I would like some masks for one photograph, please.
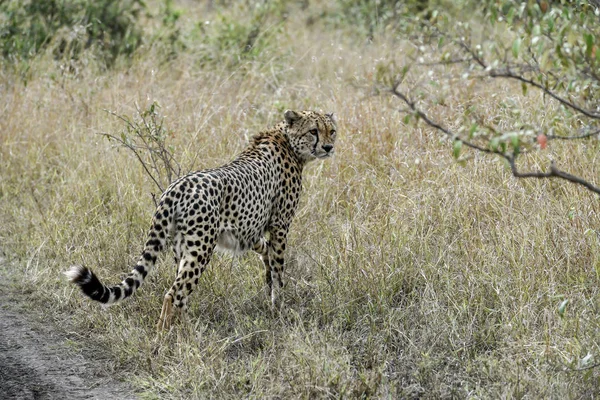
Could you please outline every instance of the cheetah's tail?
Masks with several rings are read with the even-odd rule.
[[[90,298],[106,305],[111,305],[119,302],[131,296],[142,284],[148,273],[154,266],[156,262],[158,250],[162,250],[162,243],[155,247],[149,246],[147,242],[146,248],[143,252],[136,266],[120,284],[110,287],[103,284],[96,275],[89,268],[81,266],[72,266],[65,274],[70,281],[80,287],[84,294]],[[153,240],[148,241],[153,243]]]
[[[73,266],[64,273],[70,281],[80,287],[84,294],[93,300],[97,301],[106,305],[111,305],[119,302],[132,295],[135,291],[143,282],[143,277],[138,275],[138,271],[134,269],[128,276],[128,277],[119,284],[111,287],[104,285],[93,271],[86,267],[80,266]]]
[[[113,286],[106,286],[100,280],[89,268],[82,266],[72,266],[65,274],[70,281],[80,287],[84,294],[90,298],[106,305],[111,305],[119,302],[131,296],[142,284],[147,275],[155,265],[158,253],[162,251],[166,244],[166,233],[168,224],[163,225],[156,222],[163,216],[160,205],[154,218],[153,225],[149,233],[149,238],[141,255],[135,267],[120,284]]]

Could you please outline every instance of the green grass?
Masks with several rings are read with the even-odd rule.
[[[198,63],[192,49],[161,65],[161,48],[139,53],[131,66],[102,71],[84,67],[77,75],[62,74],[54,61],[43,57],[33,61],[26,86],[7,69],[0,74],[0,144],[0,244],[16,267],[1,274],[13,278],[12,289],[29,293],[30,309],[78,337],[83,348],[88,344],[103,347],[116,374],[133,383],[146,398],[588,398],[599,393],[600,368],[574,371],[589,353],[600,362],[600,246],[598,228],[600,207],[594,195],[574,185],[548,180],[516,180],[499,160],[474,154],[464,167],[454,161],[450,144],[422,125],[404,125],[399,101],[384,95],[369,98],[357,86],[370,85],[380,60],[401,60],[409,44],[383,36],[376,44],[358,44],[347,32],[331,30],[327,25],[304,26],[311,11],[299,11],[273,34],[269,52],[230,68]],[[106,282],[119,282],[138,257],[153,210],[153,184],[132,155],[104,140],[97,132],[119,133],[124,126],[104,109],[130,115],[154,102],[160,103],[175,154],[187,171],[217,166],[229,160],[244,147],[246,136],[280,121],[284,108],[335,111],[340,131],[335,158],[306,167],[303,199],[289,237],[284,310],[273,313],[263,290],[263,266],[253,253],[235,261],[228,256],[216,255],[191,300],[189,325],[177,325],[169,335],[157,337],[154,330],[164,295],[176,273],[168,253],[133,299],[105,310],[87,300],[61,275],[72,263],[93,268]],[[486,115],[513,123],[498,99],[513,99],[533,121],[554,112],[535,91],[523,98],[520,86],[502,82],[474,82],[472,87],[450,90],[446,105],[431,109],[438,120],[452,126],[466,105],[474,102]],[[553,142],[547,152],[528,156],[526,164],[544,166],[549,152],[572,172],[594,181],[599,175],[597,140],[579,144]],[[203,10],[190,8],[186,18],[197,19]],[[563,300],[569,300],[562,314],[558,309]]]

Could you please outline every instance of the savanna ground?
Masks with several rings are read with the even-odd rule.
[[[592,367],[600,358],[600,207],[597,196],[581,187],[556,180],[518,180],[498,158],[473,152],[463,164],[455,162],[450,143],[424,124],[403,119],[403,102],[389,94],[372,92],[382,68],[401,64],[416,49],[393,29],[371,35],[337,17],[340,2],[278,2],[255,24],[259,8],[243,1],[225,6],[182,0],[169,5],[182,12],[175,23],[178,40],[163,40],[155,17],[142,20],[151,38],[130,55],[105,68],[89,51],[68,62],[49,51],[16,67],[6,63],[0,73],[0,244],[7,260],[0,269],[3,289],[21,303],[19,312],[41,318],[53,331],[67,333],[72,352],[101,354],[101,362],[145,398],[595,398],[600,395],[600,367]],[[285,108],[335,111],[339,123],[335,157],[306,167],[302,202],[290,233],[283,310],[273,313],[263,290],[263,265],[254,253],[235,260],[226,255],[216,255],[191,300],[189,325],[178,325],[167,335],[158,337],[154,330],[164,295],[176,275],[170,254],[166,254],[136,296],[121,305],[104,309],[84,298],[61,274],[71,265],[84,263],[108,283],[121,281],[139,255],[153,210],[156,187],[134,155],[99,133],[122,134],[124,122],[105,110],[133,119],[157,102],[169,145],[184,172],[225,164],[244,147],[248,136],[279,121]],[[510,127],[525,114],[533,123],[552,117],[555,107],[539,91],[524,93],[520,84],[502,80],[455,80],[447,89],[447,100],[426,110],[448,126],[458,123],[465,108],[472,107]],[[600,170],[597,139],[578,143],[554,141],[548,150],[527,156],[526,165],[543,167],[550,156],[573,173],[597,183]],[[437,65],[429,76],[444,78],[454,67]],[[407,79],[417,81],[429,71],[413,67]],[[259,26],[249,51],[244,45],[255,26]],[[164,4],[149,2],[149,11],[164,10]]]

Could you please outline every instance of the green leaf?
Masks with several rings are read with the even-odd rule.
[[[459,156],[462,148],[462,144],[463,144],[461,140],[455,140],[453,144],[453,155],[455,159],[458,159]]]
[[[554,19],[553,18],[549,18],[547,21],[548,25],[548,33],[552,33],[554,29],[555,25]]]
[[[490,148],[494,151],[498,151],[499,143],[500,141],[498,137],[495,137],[490,140]]]
[[[410,123],[411,115],[412,114],[407,114],[403,119],[403,123],[407,125]]]
[[[506,19],[508,23],[508,24],[512,24],[514,18],[515,12],[515,6],[511,7],[507,14]]]
[[[520,49],[522,40],[520,39],[522,38],[518,38],[513,42],[512,49],[512,53],[514,58],[517,58],[519,54]]]
[[[403,80],[410,69],[410,66],[406,65],[402,67],[401,74],[401,80]]]
[[[579,365],[580,368],[584,368],[592,364],[592,363],[594,359],[592,354],[590,353],[587,354],[587,355],[580,360]]]
[[[498,17],[498,13],[496,8],[495,7],[491,7],[490,20],[491,25],[494,26],[497,21]]]
[[[474,122],[470,128],[469,133],[469,138],[472,139],[474,135],[474,134],[477,130],[478,129],[478,125],[475,123]]]
[[[500,145],[500,146],[502,153],[506,153],[507,148],[507,144],[505,142],[501,142]]]
[[[565,313],[567,304],[569,303],[569,299],[564,299],[560,304],[558,308],[558,312],[560,317],[563,318]]]
[[[524,81],[521,85],[522,87],[523,96],[526,96],[527,95],[527,91],[528,87],[526,83],[525,85]]]
[[[592,34],[588,33],[584,33],[584,38],[586,45],[586,55],[589,59],[591,57],[594,44],[594,37]]]
[[[510,137],[512,148],[513,146],[514,154],[517,155],[518,155],[520,151],[520,139],[518,135],[516,134],[512,134]]]

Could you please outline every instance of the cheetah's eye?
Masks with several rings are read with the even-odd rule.
[[[331,130],[330,134],[331,136],[335,136],[336,134],[336,130]]]
[[[319,135],[318,134],[318,129],[317,130],[316,128],[311,130],[308,132],[315,136]]]

